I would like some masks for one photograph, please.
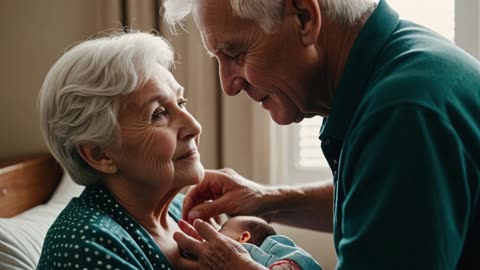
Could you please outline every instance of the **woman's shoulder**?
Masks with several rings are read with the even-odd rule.
[[[104,233],[115,234],[121,233],[123,230],[121,226],[116,222],[106,213],[97,208],[85,204],[78,198],[73,198],[63,211],[60,214],[50,228],[47,234],[47,241],[49,238],[60,239],[68,237],[74,240],[78,235],[78,238],[91,238],[92,235]]]
[[[45,239],[40,260],[38,269],[50,269],[53,267],[64,266],[73,269],[75,264],[82,268],[93,269],[99,263],[116,267],[119,266],[137,261],[139,255],[134,253],[137,249],[133,237],[128,233],[127,228],[122,227],[117,221],[107,214],[94,206],[87,205],[80,199],[74,198],[67,206],[58,217],[49,230]]]

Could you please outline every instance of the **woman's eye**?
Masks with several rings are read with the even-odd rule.
[[[163,109],[158,109],[160,110],[156,110],[153,114],[152,117],[152,121],[157,121],[161,120],[166,117],[167,111]]]

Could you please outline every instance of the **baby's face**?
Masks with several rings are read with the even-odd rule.
[[[247,242],[251,239],[253,232],[249,231],[246,226],[249,222],[262,223],[268,224],[264,220],[256,217],[250,216],[236,216],[226,221],[220,229],[219,232],[228,237],[238,242],[243,243]]]
[[[222,226],[219,231],[222,234],[238,242],[241,238],[242,234],[245,230],[245,229],[242,225],[242,220],[244,220],[240,217],[233,217],[226,221]]]

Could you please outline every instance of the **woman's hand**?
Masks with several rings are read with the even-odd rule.
[[[267,269],[253,261],[248,253],[241,244],[219,233],[209,224],[198,219],[196,219],[192,226],[184,221],[179,221],[179,226],[183,232],[177,232],[173,235],[175,240],[184,254],[178,261],[175,268],[181,270],[204,269],[208,270],[221,269],[243,269],[248,270]]]
[[[230,215],[261,215],[266,210],[262,200],[268,189],[267,187],[261,185],[251,181],[243,177],[231,169],[223,169],[221,170],[207,170],[203,181],[189,191],[184,200],[183,211],[183,219],[191,223],[196,219],[208,220],[209,218],[217,216],[224,213]]]

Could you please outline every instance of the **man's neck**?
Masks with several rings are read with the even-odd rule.
[[[354,24],[343,24],[335,22],[324,16],[322,19],[322,27],[318,41],[320,50],[323,51],[325,67],[324,74],[326,74],[326,86],[331,97],[333,98],[343,73],[349,55],[355,41],[366,22],[371,14],[371,12],[362,17],[358,23]]]

